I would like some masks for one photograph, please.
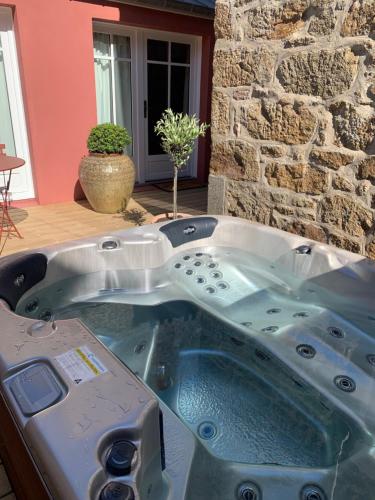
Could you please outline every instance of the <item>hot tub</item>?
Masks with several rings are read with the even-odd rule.
[[[132,229],[0,259],[1,394],[48,493],[56,499],[227,500],[375,500],[374,450],[375,412],[373,387],[375,371],[375,261],[268,227],[235,218],[205,216]]]

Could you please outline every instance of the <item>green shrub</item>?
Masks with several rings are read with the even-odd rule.
[[[132,140],[127,130],[123,127],[109,123],[103,123],[92,128],[87,141],[88,150],[92,153],[96,153],[109,154],[114,153],[121,154],[126,146],[130,144]]]

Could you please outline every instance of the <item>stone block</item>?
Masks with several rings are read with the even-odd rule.
[[[252,101],[247,107],[243,107],[241,111],[241,121],[246,127],[250,135],[257,139],[276,141],[283,142],[290,145],[304,144],[310,141],[314,132],[317,120],[315,116],[306,105],[281,101],[277,102],[265,99],[261,101]]]
[[[328,239],[329,244],[331,244],[339,248],[352,252],[356,253],[360,253],[362,249],[359,241],[354,239],[346,236],[334,233],[330,233]]]
[[[289,164],[274,163],[267,164],[265,171],[265,175],[270,186],[284,188],[300,193],[312,194],[314,195],[324,193],[328,188],[328,174],[324,171],[309,165],[303,164],[297,164],[293,165]]]
[[[333,188],[339,190],[346,192],[352,192],[355,190],[355,186],[353,182],[352,182],[346,177],[339,175],[338,175],[333,178],[332,183]]]
[[[335,27],[337,19],[335,11],[333,7],[334,3],[333,2],[327,3],[327,4],[322,7],[317,7],[313,10],[314,14],[310,22],[308,30],[309,33],[318,36],[325,36],[331,34]]]
[[[274,3],[269,2],[265,2],[260,6],[251,7],[246,10],[247,20],[245,30],[245,34],[248,38],[253,39],[262,38],[272,40],[278,40],[289,36],[301,29],[304,25],[303,14],[309,3],[307,0],[289,0],[291,1]],[[240,5],[246,3],[242,0],[237,0],[236,5]]]
[[[315,212],[311,210],[308,210],[296,208],[295,211],[295,216],[297,220],[303,219],[312,221],[316,221],[317,217]]]
[[[292,207],[283,205],[277,205],[276,208],[277,212],[280,214],[288,216],[292,216],[295,214],[295,210]]]
[[[374,185],[375,183],[375,156],[372,156],[364,160],[359,164],[358,173],[358,177],[361,179],[365,179],[371,181]]]
[[[270,82],[272,78],[275,59],[273,54],[267,49],[263,48],[252,50],[245,48],[225,50],[216,50],[214,58],[214,71],[213,84],[219,87],[226,87],[247,86],[253,83],[266,84]]]
[[[366,255],[370,258],[375,260],[375,240],[373,240],[369,242],[366,247]]]
[[[263,195],[268,200],[278,204],[284,204],[288,203],[290,196],[289,192],[277,190],[271,191],[272,190],[267,190]]]
[[[268,156],[274,158],[278,158],[286,155],[287,150],[286,150],[285,146],[279,145],[263,145],[265,146],[261,146],[261,153],[266,156]]]
[[[334,50],[306,51],[300,52],[282,61],[277,70],[277,75],[281,84],[287,92],[298,94],[312,95],[324,98],[330,98],[339,95],[350,88],[357,72],[358,59],[348,47],[344,49]]]
[[[327,240],[325,232],[320,226],[313,224],[309,222],[296,221],[291,219],[287,219],[279,217],[274,213],[271,220],[271,225],[285,231],[295,234],[317,241],[322,242],[326,242]]]
[[[351,154],[345,153],[339,150],[327,149],[313,148],[309,156],[309,160],[314,163],[321,166],[327,167],[334,170],[337,170],[341,167],[351,163],[355,157]]]
[[[333,116],[333,125],[338,139],[341,144],[346,147],[353,150],[365,150],[374,142],[375,126],[375,116],[371,107],[355,107],[351,102],[341,101],[331,105],[330,110]]]
[[[367,95],[373,100],[375,100],[375,83],[374,83],[370,85],[367,90]]]
[[[356,191],[359,196],[366,196],[369,191],[371,190],[372,184],[369,180],[361,180],[363,181],[359,181],[357,187]],[[373,205],[372,208],[375,208]]]
[[[229,98],[226,94],[221,91],[214,89],[212,93],[211,110],[211,124],[212,134],[217,133],[224,134],[229,132],[230,126],[230,111]]]
[[[320,209],[322,222],[330,224],[347,233],[348,235],[361,237],[365,235],[367,231],[371,228],[374,220],[373,211],[369,209],[351,197],[340,195],[330,195],[322,200]]]
[[[260,168],[255,148],[249,144],[238,140],[230,140],[226,142],[214,143],[212,149],[212,153],[210,166],[211,172],[216,175],[225,175],[229,178],[239,180],[243,180],[258,181],[260,176]]]
[[[344,21],[341,31],[341,36],[348,36],[352,37],[356,36],[371,35],[375,33],[375,15],[374,0],[352,0],[349,11]]]
[[[216,39],[230,39],[232,35],[232,20],[231,11],[228,5],[216,2],[215,11],[215,23],[214,21],[215,35]]]
[[[227,212],[230,215],[242,217],[268,225],[270,222],[271,211],[267,194],[262,189],[257,186],[255,187],[247,183],[235,181],[229,181],[228,183],[226,192]]]
[[[226,178],[222,176],[216,176],[211,174],[209,175],[208,194],[208,198],[207,213],[210,215],[222,215],[226,214],[225,198],[226,192]]]

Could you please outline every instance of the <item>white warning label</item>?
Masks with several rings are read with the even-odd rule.
[[[102,364],[94,353],[90,351],[86,345],[70,350],[54,358],[57,359],[56,360],[73,382],[77,385],[92,379],[99,375],[108,371],[106,367]]]

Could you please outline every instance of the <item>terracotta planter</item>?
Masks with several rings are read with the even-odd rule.
[[[126,208],[134,188],[135,178],[135,168],[131,159],[125,155],[116,155],[90,154],[81,160],[79,168],[79,179],[83,190],[90,204],[95,211],[102,213],[115,213]]]
[[[173,217],[173,212],[169,212],[171,213],[165,213],[154,216],[151,220],[151,223],[166,222],[171,222],[174,220]],[[190,214],[182,213],[177,213],[177,219],[187,218],[192,217]]]

